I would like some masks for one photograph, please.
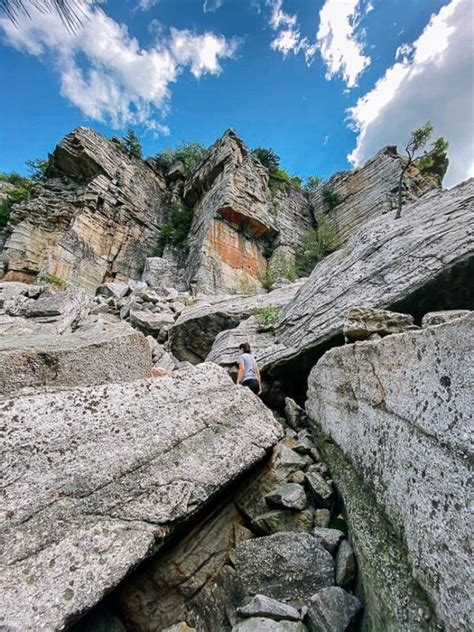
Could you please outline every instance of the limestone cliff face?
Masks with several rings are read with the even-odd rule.
[[[400,172],[405,159],[397,154],[396,147],[389,146],[382,149],[362,167],[356,170],[337,173],[328,181],[311,194],[311,200],[317,216],[327,214],[341,239],[345,240],[353,234],[355,230],[370,218],[395,210]],[[431,173],[423,175],[414,164],[408,171],[404,179],[403,197],[405,202],[414,201],[428,191],[441,187],[441,177]],[[324,199],[324,190],[329,190],[342,201],[331,209]]]
[[[167,212],[164,195],[166,187],[164,178],[143,161],[131,158],[112,142],[89,129],[79,128],[64,138],[54,151],[47,178],[35,187],[31,200],[17,207],[13,219],[16,225],[5,245],[5,258],[8,263],[7,280],[33,282],[39,274],[54,274],[70,284],[93,290],[105,279],[139,277],[145,259],[156,247],[158,232]]]
[[[289,250],[291,256],[304,231],[315,226],[311,205],[307,196],[297,189],[289,186],[274,193],[270,190],[268,172],[259,162],[253,159],[247,147],[233,130],[229,130],[210,149],[206,158],[202,161],[186,184],[184,198],[186,204],[194,206],[194,218],[190,236],[190,252],[185,273],[188,282],[203,291],[211,293],[229,289],[237,292],[262,289],[261,279],[266,274],[268,263],[268,246],[273,245],[273,259],[284,250]]]
[[[152,162],[132,158],[117,144],[86,128],[78,128],[62,140],[55,149],[45,178],[33,188],[30,200],[14,207],[11,224],[5,232],[4,256],[7,280],[33,282],[41,275],[53,274],[66,282],[92,292],[103,282],[140,277],[147,258],[156,254],[161,228],[175,208],[187,207],[193,218],[186,246],[177,251],[166,247],[163,257],[175,271],[174,285],[179,283],[196,292],[213,293],[249,293],[263,290],[262,282],[269,271],[274,276],[293,265],[296,250],[305,232],[317,226],[319,216],[327,214],[344,241],[365,221],[391,208],[403,160],[393,148],[384,148],[360,170],[338,174],[312,194],[287,184],[270,182],[268,170],[253,158],[248,148],[233,130],[228,130],[211,148],[187,179],[177,163],[164,175]],[[439,176],[423,175],[414,166],[406,178],[405,198],[416,198],[439,185]],[[343,201],[330,209],[323,196],[326,188]]]

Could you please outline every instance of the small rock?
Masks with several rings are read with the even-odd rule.
[[[237,613],[243,617],[267,617],[278,621],[282,619],[286,619],[292,621],[299,621],[301,617],[299,611],[295,608],[289,605],[263,595],[257,594],[249,603],[242,607],[237,609]]]
[[[148,285],[146,282],[129,279],[128,282],[128,286],[132,292],[137,293],[144,291],[148,289]]]
[[[306,494],[303,486],[295,483],[289,483],[279,487],[268,494],[265,497],[269,505],[274,507],[291,509],[302,510],[306,507],[307,501]]]
[[[117,281],[103,284],[98,287],[96,291],[96,296],[103,296],[107,298],[113,297],[118,299],[126,296],[129,292],[129,287],[127,283]]]
[[[310,462],[308,458],[300,455],[290,448],[283,446],[280,451],[278,455],[278,466],[286,471],[288,476],[289,475],[298,470],[303,470],[308,464]]]
[[[351,584],[355,577],[356,571],[356,562],[354,553],[351,545],[348,540],[343,540],[340,545],[336,557],[336,585],[346,588]]]
[[[305,480],[315,499],[319,504],[326,508],[330,506],[333,492],[332,489],[321,475],[317,471],[311,470],[305,474]]]
[[[303,471],[299,470],[292,474],[290,479],[292,483],[296,483],[301,485],[304,483],[305,479],[305,475]]]
[[[300,622],[282,621],[277,622],[271,619],[260,617],[253,618],[250,618],[232,627],[232,632],[307,632],[306,626]]]
[[[285,415],[289,425],[295,430],[299,430],[304,427],[308,425],[308,419],[305,411],[291,398],[287,397],[285,400]]]
[[[168,301],[172,301],[177,300],[179,296],[179,292],[174,288],[167,287],[166,289],[165,287],[166,300]]]
[[[317,527],[313,531],[314,536],[322,545],[327,551],[334,555],[340,542],[344,539],[345,535],[341,530]]]
[[[422,328],[426,327],[433,326],[450,322],[458,318],[468,315],[471,312],[468,310],[448,310],[444,311],[430,312],[423,316],[422,323]]]
[[[311,599],[308,605],[307,621],[310,632],[345,632],[350,629],[362,607],[358,599],[339,587],[331,586],[318,591]]]
[[[195,628],[188,626],[186,622],[181,622],[164,629],[163,629],[159,632],[197,632]]]
[[[299,511],[299,512],[284,510],[274,510],[256,517],[251,524],[252,528],[258,533],[264,535],[268,535],[283,532],[310,532],[314,525],[313,512],[309,510]]]
[[[330,523],[331,517],[330,510],[323,508],[321,509],[317,509],[314,514],[314,521],[315,527],[327,528]]]

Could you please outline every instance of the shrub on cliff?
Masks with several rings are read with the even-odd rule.
[[[326,187],[325,187],[322,192],[323,201],[328,207],[331,210],[338,205],[342,203],[343,199],[341,198],[339,194]]]
[[[137,135],[132,128],[128,128],[126,135],[121,139],[122,146],[125,151],[131,156],[141,159],[143,153],[141,144]]]
[[[316,264],[329,254],[337,249],[342,245],[342,241],[336,234],[328,219],[324,216],[318,217],[318,228],[307,231],[303,236],[302,240],[296,251],[296,265],[300,276],[305,276],[311,273]]]
[[[276,152],[270,148],[256,147],[258,148],[253,149],[251,153],[252,157],[256,159],[265,167],[270,171],[278,169],[280,164],[280,158]]]
[[[174,163],[178,162],[183,165],[185,175],[188,177],[197,165],[199,161],[203,158],[207,151],[206,147],[199,143],[193,142],[184,142],[175,148],[166,147],[156,156],[155,161],[157,167],[165,171],[169,169]]]
[[[13,205],[24,201],[29,198],[31,182],[26,179],[24,185],[10,190],[6,199],[0,203],[0,226],[6,226],[10,219],[11,212]]]
[[[161,256],[166,246],[169,245],[182,249],[185,247],[187,238],[192,222],[192,211],[184,206],[172,208],[167,221],[163,225],[160,230],[158,241],[157,255]]]
[[[315,190],[322,184],[323,180],[320,176],[316,175],[312,175],[314,176],[309,176],[305,179],[304,188],[305,190],[309,191],[313,191]]]

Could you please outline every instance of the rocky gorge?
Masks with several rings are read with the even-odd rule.
[[[28,199],[14,206],[3,233],[3,277],[0,281],[0,406],[2,449],[0,629],[7,631],[140,632],[368,632],[469,631],[474,624],[470,513],[472,498],[473,221],[474,179],[443,191],[440,175],[411,166],[403,185],[403,216],[395,220],[396,185],[405,161],[392,146],[381,150],[359,170],[337,174],[312,191],[275,180],[233,130],[227,130],[188,174],[179,161],[166,169],[128,154],[118,143],[80,127],[56,145],[43,178],[33,185]],[[250,342],[263,375],[263,398],[234,383],[236,350],[241,342]],[[334,247],[307,275],[296,267],[306,237],[327,224],[335,236]],[[178,213],[190,218],[184,243],[162,240]]]

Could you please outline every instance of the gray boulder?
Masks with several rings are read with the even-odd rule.
[[[432,191],[405,207],[401,219],[395,219],[393,213],[380,216],[364,224],[348,241],[343,248],[329,256],[318,264],[293,301],[285,307],[275,333],[278,343],[267,349],[260,357],[261,369],[275,376],[285,372],[309,370],[321,353],[337,341],[342,332],[346,313],[351,308],[359,305],[412,313],[419,318],[433,308],[450,307],[471,307],[473,292],[469,284],[473,255],[471,240],[466,236],[471,234],[474,190],[474,178],[447,191]],[[420,265],[420,261],[430,261],[430,265]]]
[[[343,332],[346,339],[350,342],[369,339],[374,336],[383,337],[387,335],[399,333],[409,330],[416,329],[413,316],[406,314],[402,314],[386,310],[361,307],[353,307],[347,312],[343,327]]]
[[[336,485],[344,500],[352,541],[367,602],[367,615],[376,629],[434,630],[438,624],[452,630],[470,629],[473,615],[469,593],[474,577],[465,543],[470,537],[469,492],[465,484],[470,475],[469,461],[473,448],[471,421],[473,391],[466,367],[471,364],[474,316],[470,314],[450,322],[385,338],[376,344],[359,344],[332,349],[321,358],[310,374],[307,407],[314,430],[331,439],[320,444]]]
[[[240,297],[233,296],[205,301],[201,301],[186,308],[180,315],[170,332],[170,343],[173,354],[180,359],[196,363],[203,361],[210,353],[217,335],[221,332],[237,327],[241,321],[245,320],[263,308],[272,307],[281,309],[293,299],[302,284],[296,282],[288,286],[268,293],[256,294],[252,296]],[[216,357],[222,357],[222,351],[216,350],[211,358],[214,362]],[[230,347],[224,342],[224,351]],[[224,358],[229,357],[226,352]]]
[[[302,485],[294,483],[288,483],[273,490],[265,496],[267,501],[270,506],[289,509],[302,510],[306,507],[307,501],[306,494]]]
[[[362,609],[362,605],[358,599],[351,594],[339,587],[333,586],[318,591],[311,599],[308,604],[307,622],[310,632],[347,632],[353,629],[353,625],[357,616]]]
[[[109,282],[101,285],[97,288],[96,293],[97,296],[102,296],[106,298],[115,298],[119,299],[127,295],[130,291],[129,285],[124,282],[117,281],[115,282]]]
[[[354,553],[351,545],[348,540],[343,540],[338,549],[336,557],[336,584],[343,588],[349,588],[355,578],[356,572],[356,562]]]
[[[85,388],[53,394],[43,394],[0,403],[0,413],[7,428],[3,474],[8,490],[4,498],[5,518],[1,528],[1,538],[10,544],[2,550],[1,615],[7,629],[36,632],[62,630],[68,622],[86,611],[97,602],[142,560],[158,550],[175,529],[199,511],[209,499],[260,460],[282,434],[281,428],[266,407],[246,389],[236,387],[224,370],[213,364],[202,364],[194,370],[163,378]]]
[[[313,465],[305,475],[305,480],[311,492],[319,506],[328,508],[331,504],[333,493],[332,487],[328,483],[321,474],[320,475]]]
[[[282,532],[310,532],[314,526],[313,518],[313,514],[311,510],[296,511],[280,510],[274,510],[258,516],[252,521],[251,525],[255,532],[261,535],[267,535]]]
[[[166,326],[174,323],[174,316],[171,314],[159,312],[156,313],[144,310],[130,311],[130,324],[144,333],[148,335],[158,335],[162,329]]]
[[[287,421],[291,428],[297,431],[307,426],[308,420],[306,413],[292,398],[286,396],[285,401],[285,414]]]
[[[336,529],[317,527],[312,532],[314,536],[322,545],[326,550],[332,554],[335,554],[338,546],[345,536],[343,532]],[[345,553],[341,558],[341,572],[344,558],[344,564],[347,564],[347,556]],[[341,584],[336,579],[336,583]]]
[[[239,623],[232,628],[232,632],[307,632],[306,626],[300,622],[284,621],[282,620],[278,622],[272,619],[261,617],[254,617]]]
[[[422,321],[422,327],[428,327],[432,326],[446,323],[469,314],[469,310],[446,310],[444,311],[430,312],[424,315]]]
[[[305,533],[279,533],[240,543],[236,548],[235,557],[235,567],[243,599],[260,594],[291,604],[302,604],[320,589],[334,584],[334,562],[331,556],[316,540],[312,535]]]
[[[273,619],[277,621],[284,619],[292,621],[299,621],[301,618],[299,611],[295,608],[289,605],[263,595],[256,595],[245,605],[237,609],[237,613],[243,617],[265,617]]]
[[[117,382],[125,382],[149,377],[152,366],[152,359],[148,344],[142,334],[125,325],[117,325],[98,332],[55,335],[34,335],[19,337],[0,337],[0,397],[13,397],[41,390],[55,390]]]

